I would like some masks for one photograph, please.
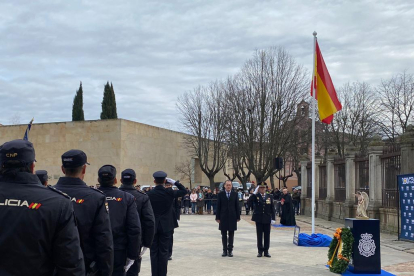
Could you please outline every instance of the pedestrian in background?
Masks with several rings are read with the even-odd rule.
[[[204,201],[204,194],[202,190],[200,189],[199,188],[198,193],[197,203],[198,213],[199,215],[203,215]]]
[[[194,188],[190,196],[192,210],[192,214],[195,214],[196,213],[197,203],[198,196],[195,189]]]

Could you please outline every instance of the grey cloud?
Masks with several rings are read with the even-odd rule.
[[[84,107],[86,119],[96,119],[100,117],[103,87],[107,80],[114,84],[119,117],[158,126],[179,129],[178,114],[175,108],[176,100],[179,95],[200,85],[235,74],[255,50],[272,46],[284,46],[310,73],[312,69],[313,31],[317,31],[320,46],[334,83],[337,87],[348,81],[366,81],[374,85],[381,80],[406,69],[411,70],[414,59],[414,38],[411,33],[413,24],[414,12],[412,1],[260,1],[243,0],[233,1],[172,0],[156,1],[99,1],[12,1],[0,4],[0,35],[2,39],[0,46],[0,94],[3,112],[0,123],[8,124],[11,117],[18,112],[23,123],[35,116],[35,122],[62,121],[70,120],[73,98],[81,80],[84,88]]]

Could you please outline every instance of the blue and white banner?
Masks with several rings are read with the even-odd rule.
[[[401,227],[400,239],[414,241],[414,174],[408,174],[402,175],[397,176],[398,185],[400,201]]]

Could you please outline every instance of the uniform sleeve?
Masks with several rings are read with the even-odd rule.
[[[216,220],[220,220],[221,206],[221,198],[219,193],[217,196],[216,216]]]
[[[237,220],[240,220],[240,212],[241,212],[238,198],[238,194],[237,196],[237,199],[235,200],[236,210]]]
[[[142,238],[142,246],[147,247],[151,247],[153,240],[155,232],[155,219],[150,201],[148,197],[145,197],[142,207],[140,217],[141,222]]]
[[[62,208],[59,220],[59,224],[54,237],[52,249],[54,262],[55,263],[57,275],[66,275],[85,276],[85,271],[84,260],[80,244],[79,234],[75,222],[75,218],[72,204],[69,200],[65,200],[63,204],[61,204]]]
[[[141,225],[136,206],[135,199],[131,195],[131,199],[128,202],[126,222],[127,234],[128,238],[127,249],[127,258],[135,260],[138,259],[139,250],[141,241]]]
[[[102,275],[112,275],[114,258],[113,255],[114,254],[112,233],[108,211],[107,207],[107,203],[105,197],[103,196],[99,204],[92,228],[92,236],[94,240],[97,266]]]
[[[271,211],[271,214],[272,220],[276,220],[275,216],[276,217],[275,213],[274,202],[273,198],[271,198],[271,209],[270,207]]]
[[[177,181],[176,183],[175,181],[175,185],[178,189],[178,191],[176,191],[176,197],[181,197],[187,194],[187,190],[186,189],[182,184]]]

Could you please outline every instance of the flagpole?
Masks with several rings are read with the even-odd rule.
[[[317,85],[315,77],[315,66],[316,60],[315,62],[316,48],[317,32],[315,31],[313,32],[314,40],[313,62],[313,81],[312,92],[313,90],[312,97],[312,169],[311,167],[312,173],[312,202],[311,206],[312,218],[312,234],[316,233],[315,232],[315,122],[316,104],[315,106],[316,98],[316,94],[315,87],[317,87]]]

